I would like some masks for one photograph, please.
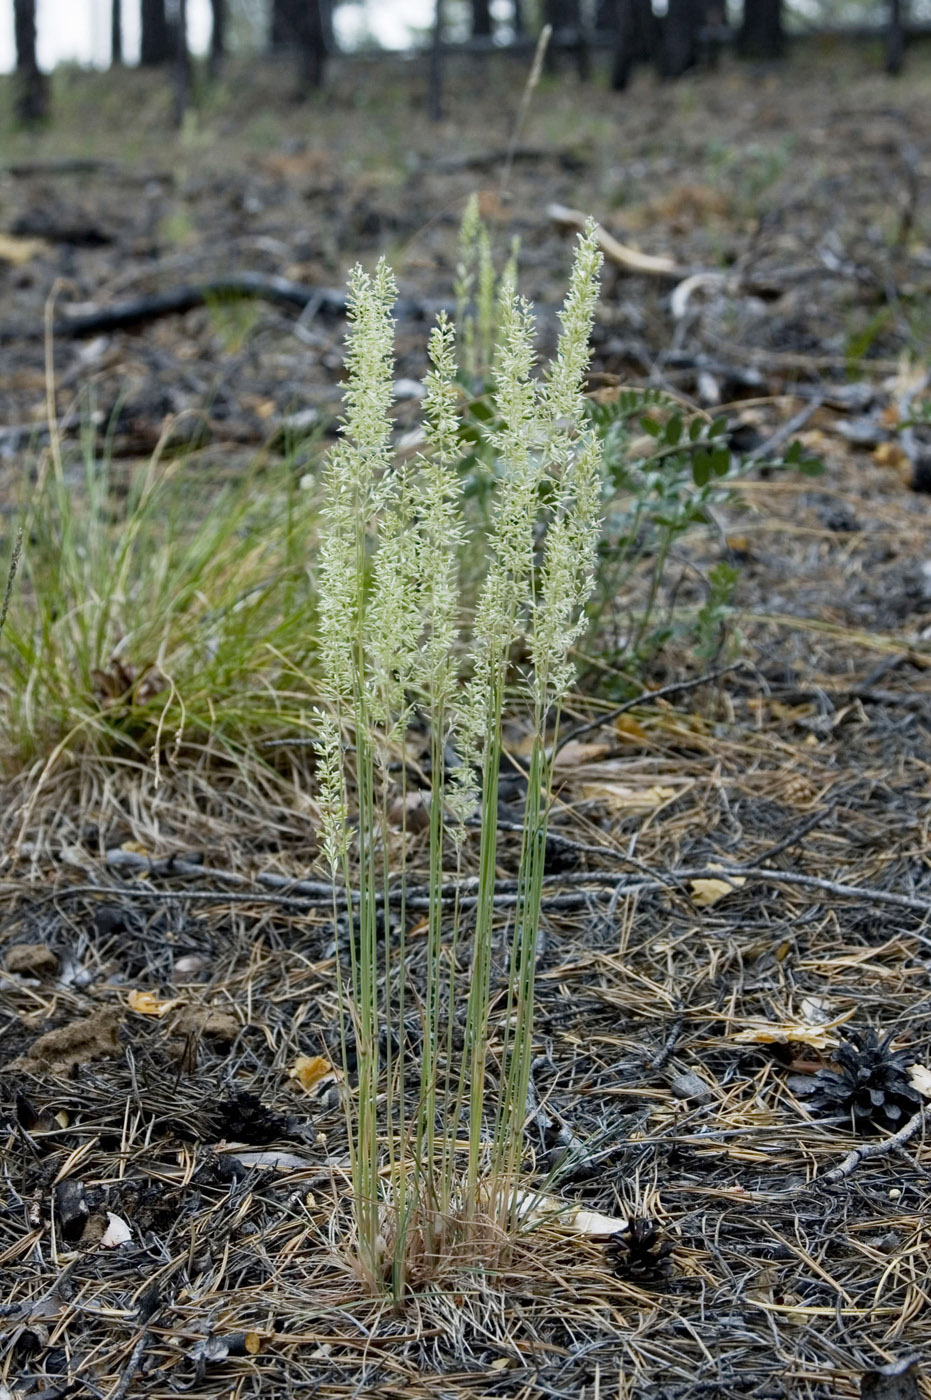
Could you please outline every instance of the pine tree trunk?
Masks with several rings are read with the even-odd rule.
[[[766,60],[778,59],[784,51],[784,34],[782,24],[782,0],[744,0],[743,18],[738,37],[738,49],[745,56]]]
[[[704,20],[704,0],[669,0],[667,13],[665,18],[660,56],[660,71],[665,78],[678,78],[696,64],[698,56],[698,35]]]
[[[323,84],[326,57],[324,20],[322,6],[324,0],[297,0],[294,15],[299,58],[298,67],[299,95],[304,98],[312,90],[319,89]]]
[[[897,76],[902,72],[905,47],[903,13],[903,0],[889,0],[889,10],[886,40],[885,71],[889,76]]]
[[[430,55],[428,90],[428,111],[431,122],[440,122],[443,118],[443,73],[442,50],[444,34],[444,0],[435,0],[434,22]]]
[[[15,108],[17,119],[26,125],[40,122],[48,115],[48,90],[46,76],[39,70],[36,52],[36,0],[14,0],[14,23],[16,54],[16,85]]]
[[[331,29],[328,0],[273,0],[270,19],[269,41],[272,48],[288,48],[296,51],[298,63],[298,97],[305,98],[309,92],[322,86],[328,45],[327,36]]]
[[[174,119],[176,127],[181,128],[188,105],[190,93],[190,60],[187,41],[187,0],[177,0],[178,7],[176,21],[174,70],[173,75],[174,99]]]
[[[173,54],[172,36],[166,13],[165,0],[141,0],[141,31],[140,64],[144,66],[156,66],[169,62]]]
[[[226,0],[211,0],[212,27],[209,60],[209,74],[212,79],[216,79],[219,75],[222,68],[226,52]]]
[[[111,66],[121,66],[123,62],[123,45],[121,0],[111,0]]]
[[[471,32],[473,38],[482,37],[490,37],[493,33],[490,0],[472,0],[472,21]]]

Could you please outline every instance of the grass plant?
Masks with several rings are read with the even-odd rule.
[[[309,709],[314,600],[304,558],[311,501],[295,484],[286,464],[280,474],[258,464],[239,480],[221,487],[199,487],[183,456],[166,456],[167,437],[142,469],[127,480],[114,476],[108,438],[100,449],[89,407],[79,459],[54,435],[19,510],[24,539],[19,586],[8,601],[1,680],[4,766],[47,776],[59,762],[115,756],[155,768],[188,743],[204,743],[231,756],[257,750],[259,739],[305,726]]]
[[[394,280],[384,261],[372,276],[357,268],[351,276],[344,433],[328,461],[320,567],[320,648],[327,709],[320,719],[321,805],[325,848],[334,878],[355,889],[358,926],[348,930],[349,984],[340,994],[345,1086],[351,1150],[356,1260],[371,1291],[390,1290],[396,1298],[447,1261],[507,1241],[521,1220],[519,1181],[532,1045],[535,954],[551,776],[551,725],[574,672],[570,656],[592,584],[601,500],[600,444],[583,413],[583,383],[601,259],[591,227],[577,248],[556,355],[542,379],[534,374],[533,313],[506,276],[498,298],[492,371],[497,414],[488,438],[496,469],[484,574],[467,637],[460,638],[458,552],[465,534],[454,327],[442,317],[432,333],[425,404],[427,449],[416,463],[394,462],[390,448]],[[406,875],[388,868],[385,805],[390,755],[399,754],[403,773],[405,738],[416,715],[430,733],[430,893],[419,1077],[409,1116],[405,1058],[405,959],[387,927],[379,943],[378,900],[387,884]],[[523,701],[532,715],[533,739],[495,1102],[487,1119],[492,1017],[498,789],[505,698]],[[465,821],[479,806],[479,879],[459,1069],[454,1068],[452,985],[465,929],[444,900],[447,858],[460,852]],[[342,750],[352,751],[353,824]],[[357,1070],[350,1089],[347,1045],[352,1040]],[[467,1150],[458,1153],[459,1123],[466,1114]],[[530,664],[515,670],[518,646]]]

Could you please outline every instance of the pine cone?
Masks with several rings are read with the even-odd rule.
[[[897,1130],[921,1107],[921,1095],[910,1084],[905,1054],[890,1052],[891,1033],[880,1041],[874,1030],[863,1033],[853,1032],[836,1053],[835,1059],[838,1069],[819,1071],[812,1086],[809,1102],[812,1112],[819,1116],[844,1116],[851,1120],[854,1131],[863,1132],[882,1129]]]
[[[670,1265],[669,1257],[674,1247],[672,1242],[662,1240],[657,1225],[649,1218],[633,1218],[626,1229],[612,1236],[605,1245],[606,1259],[616,1276],[626,1281],[649,1284],[661,1281],[669,1271]]]

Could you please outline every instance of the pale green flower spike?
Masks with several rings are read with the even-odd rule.
[[[361,645],[360,589],[364,578],[365,534],[371,518],[385,498],[384,469],[387,464],[391,427],[389,412],[393,391],[393,304],[397,288],[391,270],[382,259],[372,277],[356,266],[349,279],[349,326],[346,357],[347,379],[344,395],[347,411],[341,429],[344,438],[330,454],[325,475],[327,495],[324,513],[325,528],[320,551],[320,646],[324,671],[336,700],[352,696],[357,678],[354,671],[356,649]]]
[[[318,756],[318,805],[320,809],[323,835],[323,848],[333,879],[341,866],[347,850],[346,829],[348,817],[339,728],[328,712],[317,711],[319,733],[315,746]]]

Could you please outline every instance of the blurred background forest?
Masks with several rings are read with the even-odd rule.
[[[324,84],[329,59],[386,48],[408,51],[427,50],[431,56],[430,115],[436,120],[442,116],[442,56],[450,51],[532,50],[543,26],[550,26],[549,67],[570,59],[584,80],[607,54],[613,88],[625,89],[636,64],[651,64],[666,78],[676,78],[700,64],[713,64],[722,50],[733,46],[742,55],[769,61],[783,56],[788,39],[827,33],[882,39],[886,72],[900,73],[909,40],[931,29],[929,0],[743,0],[742,6],[723,0],[348,0],[138,0],[15,0],[0,33],[0,67],[16,67],[16,111],[21,122],[41,121],[48,113],[47,69],[73,58],[99,66],[129,63],[173,69],[176,117],[180,122],[190,96],[192,55],[205,58],[209,77],[218,78],[228,54],[293,53],[296,95],[305,95]]]

